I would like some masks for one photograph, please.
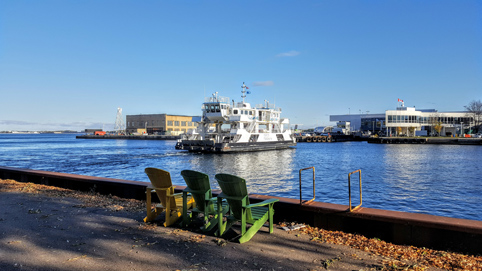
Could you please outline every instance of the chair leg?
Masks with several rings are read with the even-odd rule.
[[[168,212],[166,211],[166,219],[164,225],[166,227],[170,226],[177,222],[182,216],[181,212],[178,210]],[[167,215],[168,214],[169,212],[169,215]]]
[[[172,220],[173,218],[176,219],[176,217],[171,217],[172,213],[171,206],[171,200],[170,198],[166,198],[165,221],[163,225],[165,226],[163,227],[171,226],[169,225],[173,224]]]
[[[154,220],[157,216],[157,209],[156,207],[154,211],[152,211],[151,194],[151,189],[149,188],[147,188],[146,195],[146,211],[147,215],[144,219],[144,222],[148,222]]]
[[[252,225],[246,232],[242,234],[241,238],[239,240],[240,243],[243,243],[248,241],[255,235],[268,219],[269,215],[267,212],[264,216],[252,224]]]
[[[218,221],[218,229],[215,233],[215,236],[219,236],[218,237],[223,235],[225,230],[226,230],[226,223],[223,223],[223,213],[222,202],[218,197],[217,202],[217,207],[218,213],[217,217]]]
[[[187,195],[188,197],[187,192],[183,192],[183,203],[182,220],[182,227],[186,227],[190,224],[191,220],[192,213],[190,214],[187,213],[188,204]],[[193,204],[194,206],[194,203]]]
[[[273,220],[274,212],[273,205],[275,204],[270,204],[269,207],[268,211],[269,215],[269,232],[270,234],[273,233]]]
[[[246,232],[246,216],[247,212],[246,209],[242,208],[241,223],[241,236],[244,236]]]

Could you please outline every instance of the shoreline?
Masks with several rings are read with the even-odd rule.
[[[431,215],[367,208],[363,207],[354,212],[347,211],[348,206],[344,205],[316,202],[300,205],[299,200],[279,197],[273,197],[262,195],[250,194],[250,202],[256,202],[271,198],[276,198],[280,201],[275,205],[275,221],[296,221],[329,230],[334,230],[362,234],[371,238],[376,238],[397,244],[409,244],[422,247],[471,253],[480,253],[482,244],[482,221],[444,217]],[[48,185],[82,191],[94,191],[107,195],[112,195],[128,199],[145,200],[145,190],[148,183],[142,182],[43,171],[4,167],[0,167],[0,178]],[[176,186],[176,192],[181,192],[184,186]],[[215,196],[220,191],[212,191]]]
[[[158,270],[273,270],[321,270],[325,269],[344,270],[440,270],[444,269],[459,270],[480,270],[482,266],[482,257],[416,247],[395,245],[376,239],[370,239],[360,235],[314,228],[307,225],[299,230],[285,231],[279,229],[287,223],[276,225],[274,234],[268,234],[266,229],[261,229],[249,243],[241,244],[199,233],[194,229],[183,229],[159,226],[163,220],[143,224],[145,202],[106,196],[90,192],[81,192],[49,186],[0,179],[1,206],[10,206],[1,212],[0,223],[3,234],[0,246],[5,248],[5,254],[0,255],[0,266],[4,270],[19,268],[23,270],[69,269],[95,270],[104,269],[127,270],[146,270],[154,268]],[[17,224],[20,219],[25,223]],[[28,233],[34,229],[35,234]]]

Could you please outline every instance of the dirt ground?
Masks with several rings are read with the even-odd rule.
[[[265,226],[248,243],[240,244],[234,241],[237,234],[236,229],[230,232],[226,238],[217,238],[211,235],[205,235],[195,228],[161,227],[162,217],[158,223],[143,223],[145,203],[129,200],[123,201],[91,193],[83,194],[77,192],[59,193],[61,189],[39,188],[35,185],[15,184],[9,181],[0,180],[0,270],[191,270],[372,270],[442,270],[442,269],[409,259],[402,264],[399,256],[388,256],[365,249],[358,249],[345,245],[340,245],[327,242],[328,234],[324,239],[308,233],[319,229],[307,227],[301,230],[285,231],[278,225],[272,235]],[[475,257],[462,255],[466,258],[474,258],[475,262],[459,268],[453,266],[445,269],[474,270],[481,270],[482,259]]]

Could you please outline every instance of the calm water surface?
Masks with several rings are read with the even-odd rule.
[[[220,173],[227,173],[237,175],[246,179],[250,193],[267,194],[299,199],[299,169],[315,166],[316,200],[340,204],[348,204],[348,173],[358,169],[362,169],[363,195],[363,206],[374,208],[431,214],[453,217],[482,220],[482,214],[477,211],[482,199],[482,146],[476,146],[369,144],[365,142],[350,142],[326,144],[320,143],[299,143],[296,148],[284,150],[247,153],[223,154],[195,154],[174,150],[175,141],[119,140],[93,140],[77,139],[71,134],[0,134],[0,165],[14,167],[140,181],[149,182],[143,171],[145,167],[157,167],[170,171],[175,184],[184,185],[180,172],[186,168],[210,174],[213,189],[218,187],[213,175]],[[312,171],[302,171],[303,199],[312,199]],[[355,204],[358,200],[358,175],[352,175],[352,196]]]

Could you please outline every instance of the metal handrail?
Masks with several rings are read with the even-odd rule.
[[[309,203],[315,200],[315,168],[313,167],[307,167],[309,168],[300,169],[299,172],[299,177],[300,195],[300,205]],[[313,171],[313,197],[312,199],[307,201],[303,203],[302,198],[302,191],[301,176],[301,172],[308,169],[312,169]]]
[[[349,201],[349,212],[355,211],[361,207],[362,203],[362,186],[361,169],[359,169],[348,174],[348,183]],[[351,174],[355,173],[358,172],[359,174],[359,186],[360,200],[360,204],[353,208],[352,209],[351,192]]]

